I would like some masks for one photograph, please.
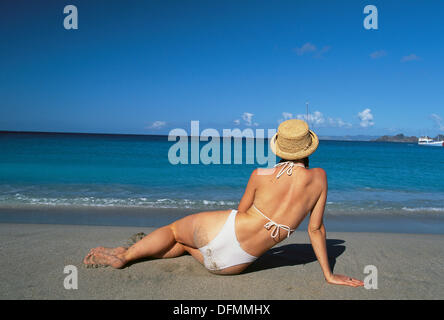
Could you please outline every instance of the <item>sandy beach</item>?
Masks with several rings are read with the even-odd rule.
[[[355,288],[329,285],[324,281],[322,273],[314,255],[306,232],[298,231],[260,258],[241,275],[229,276],[212,275],[190,256],[161,260],[148,260],[135,263],[121,270],[109,268],[85,268],[81,261],[91,247],[124,245],[132,235],[138,232],[150,233],[154,228],[27,224],[12,224],[2,223],[0,227],[0,299],[231,299],[435,299],[444,299],[444,278],[442,271],[444,260],[444,235],[377,233],[328,232],[327,237],[328,252],[334,272],[364,279],[364,266],[375,265],[378,271],[378,289]],[[63,283],[66,276],[63,272],[65,265],[75,265],[78,270],[78,290],[65,290]]]

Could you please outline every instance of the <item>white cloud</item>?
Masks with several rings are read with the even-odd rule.
[[[386,51],[384,50],[379,50],[377,51],[376,51],[370,54],[370,57],[373,59],[377,59],[387,55]]]
[[[164,121],[156,121],[151,124],[151,125],[146,128],[151,129],[160,129],[166,125],[166,122]]]
[[[323,54],[327,52],[331,49],[331,46],[324,46],[322,49],[318,50],[315,56],[315,58],[323,58]]]
[[[319,49],[313,44],[309,42],[308,42],[301,46],[302,47],[297,47],[293,49],[296,53],[297,55],[301,56],[307,54],[313,54],[313,57],[318,58],[322,58],[324,53],[328,52],[331,48],[330,46],[325,46],[320,49]]]
[[[322,113],[318,111],[316,111],[312,114],[308,113],[308,117],[307,118],[307,114],[298,114],[295,118],[303,120],[309,123],[309,125],[321,125],[325,123],[325,119]]]
[[[283,112],[282,115],[284,120],[288,120],[292,118],[293,116],[293,114],[287,112]]]
[[[431,118],[435,121],[436,126],[438,127],[440,131],[444,131],[444,124],[442,123],[443,119],[439,115],[435,114],[430,114]]]
[[[313,52],[317,50],[316,46],[308,42],[303,45],[303,46],[299,48],[295,48],[294,50],[299,56],[306,54],[304,53],[308,53]]]
[[[246,112],[244,112],[242,116],[242,118],[244,121],[244,125],[249,126],[253,126],[251,125],[258,126],[258,123],[256,122],[254,123],[252,122],[254,114]]]
[[[329,117],[328,120],[328,124],[332,127],[338,127],[343,128],[343,127],[347,128],[351,128],[352,126],[352,124],[344,121],[340,118],[333,118]]]
[[[256,122],[253,122],[253,118],[254,114],[248,112],[244,112],[241,116],[241,117],[243,121],[243,125],[248,126],[256,126],[260,125]],[[241,120],[240,119],[236,119],[234,120],[233,121],[234,125],[239,125],[241,124]]]
[[[306,121],[310,126],[325,127],[330,127],[351,128],[352,124],[344,121],[340,118],[325,117],[321,112],[317,111],[308,114],[297,114],[294,118]],[[282,115],[283,118],[279,119],[278,124],[286,120],[293,118],[293,114],[287,112],[283,112]]]
[[[368,108],[358,113],[358,116],[360,120],[360,126],[366,128],[374,125],[373,119],[373,115],[371,113],[371,109]]]
[[[281,123],[282,122],[293,118],[293,114],[291,113],[286,112],[282,112],[282,117],[284,118],[280,118],[278,121],[278,123]]]
[[[422,59],[421,58],[415,54],[411,54],[406,56],[405,56],[401,58],[401,62],[417,61]]]
[[[254,114],[246,112],[244,112],[242,116],[243,121],[244,119],[245,125],[250,126],[252,125],[252,119],[254,115]]]

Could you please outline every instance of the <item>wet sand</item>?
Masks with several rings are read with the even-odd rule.
[[[73,225],[82,225],[142,227],[160,227],[193,213],[216,210],[212,208],[156,208],[134,207],[55,206],[30,206],[26,205],[14,206],[4,206],[0,207],[0,223],[19,224],[50,224]],[[367,212],[351,212],[346,214],[326,211],[324,222],[328,231],[343,232],[367,232],[437,234],[444,234],[444,216],[440,214],[433,214],[425,212],[402,214],[403,213],[380,215]],[[299,230],[306,230],[309,219],[305,219],[299,226]],[[218,208],[218,210],[232,210],[232,208]]]
[[[213,275],[190,256],[160,260],[148,260],[135,263],[121,270],[109,268],[85,268],[81,261],[91,247],[125,245],[131,236],[139,232],[148,233],[155,229],[144,227],[119,227],[1,223],[0,228],[0,299],[232,299],[427,299],[444,299],[444,276],[442,272],[444,263],[444,235],[347,232],[327,232],[328,253],[334,272],[364,279],[364,266],[375,265],[378,271],[378,289],[355,288],[329,285],[324,280],[321,270],[312,250],[307,232],[298,231],[260,258],[241,275],[229,276]],[[78,271],[78,290],[68,290],[64,289],[64,268],[68,265],[75,265]]]

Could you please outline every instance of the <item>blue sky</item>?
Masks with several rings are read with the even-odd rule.
[[[227,1],[110,1],[7,1],[0,2],[0,130],[164,134],[173,128],[189,129],[191,120],[200,120],[200,128],[275,128],[281,120],[305,115],[305,102],[309,100],[311,125],[320,135],[376,135],[401,133],[415,135],[444,133],[444,42],[444,2],[440,1]],[[63,7],[68,4],[76,5],[78,10],[78,30],[63,29]],[[363,28],[364,8],[369,3],[378,8],[378,30],[367,30]]]

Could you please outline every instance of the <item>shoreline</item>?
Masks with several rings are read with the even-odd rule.
[[[21,224],[43,224],[66,225],[141,227],[153,227],[157,228],[168,224],[187,215],[199,212],[215,210],[210,208],[205,209],[183,208],[153,208],[131,207],[87,207],[59,206],[32,206],[10,207],[0,206],[0,223]],[[398,233],[415,234],[444,234],[444,215],[427,212],[423,213],[381,214],[373,214],[352,212],[347,214],[339,214],[326,211],[324,219],[327,231],[346,232]],[[308,223],[307,217],[298,228],[299,231],[305,231]],[[231,210],[231,208],[217,210]]]
[[[9,299],[186,299],[229,300],[258,299],[280,300],[311,299],[444,299],[444,276],[442,272],[444,261],[444,235],[380,233],[327,232],[327,248],[333,272],[365,279],[364,269],[366,265],[375,265],[378,270],[378,289],[355,288],[329,285],[325,281],[306,232],[297,231],[262,256],[242,274],[233,276],[223,276],[211,274],[190,255],[169,259],[156,259],[137,262],[120,270],[109,268],[90,269],[82,266],[82,260],[91,247],[123,245],[136,232],[150,233],[154,228],[138,227],[119,227],[29,224],[4,224],[0,225],[1,256],[9,258],[0,260],[0,299]],[[74,265],[78,271],[78,290],[66,290],[63,285],[66,275],[62,272],[67,265]]]

